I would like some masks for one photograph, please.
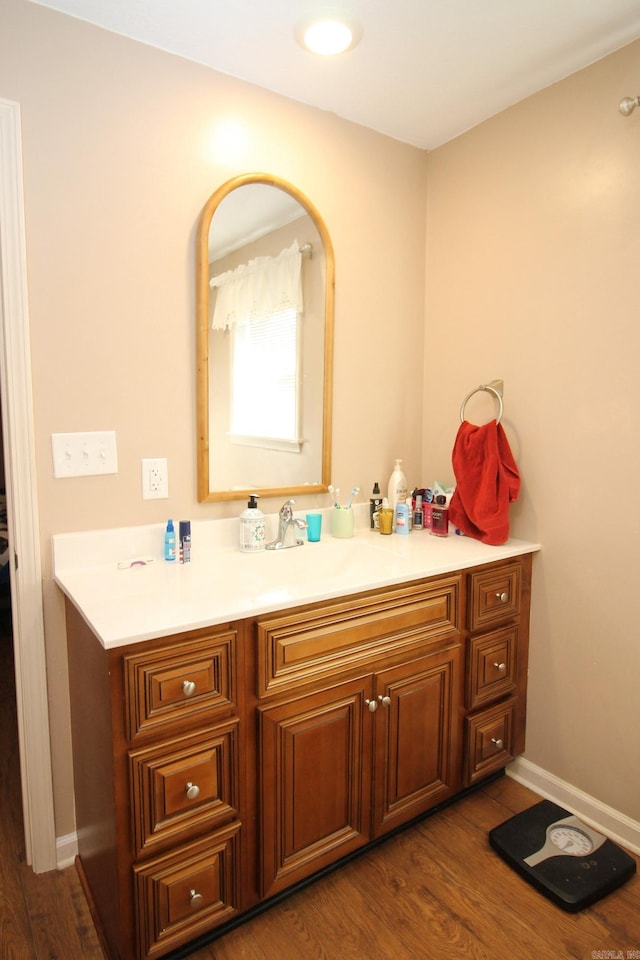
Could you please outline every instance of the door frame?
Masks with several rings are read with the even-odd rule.
[[[25,841],[27,861],[37,874],[57,867],[47,681],[33,411],[28,299],[20,107],[18,103],[0,99],[0,386],[7,500],[17,713]]]

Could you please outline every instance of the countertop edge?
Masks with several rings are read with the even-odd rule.
[[[373,541],[369,531],[360,531],[349,541],[329,541],[329,559],[350,550],[340,544],[353,544],[358,558],[380,564],[380,571],[358,573],[351,571],[343,584],[333,579],[323,585],[323,576],[308,576],[289,589],[257,593],[248,588],[244,594],[237,581],[242,579],[232,569],[242,570],[250,585],[251,564],[255,559],[232,549],[213,551],[188,565],[169,565],[158,559],[129,578],[113,574],[113,562],[69,569],[54,569],[54,582],[75,607],[105,649],[113,649],[301,606],[447,574],[540,551],[541,544],[513,539],[493,548],[467,538],[450,536],[431,548],[441,554],[437,560],[421,561],[422,533]],[[227,561],[229,590],[224,590],[226,572],[221,573],[220,599],[203,603],[203,594],[207,593],[208,574],[214,582],[216,563]],[[304,545],[310,570],[321,555],[315,545]],[[143,589],[139,592],[131,588],[138,585]]]

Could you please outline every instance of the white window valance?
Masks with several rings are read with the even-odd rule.
[[[283,311],[294,309],[297,314],[302,314],[302,278],[301,265],[302,257],[299,243],[295,241],[290,247],[285,249],[276,257],[258,257],[234,269],[213,277],[210,281],[210,286],[216,293],[212,324],[214,330],[230,328],[256,320],[264,320]]]

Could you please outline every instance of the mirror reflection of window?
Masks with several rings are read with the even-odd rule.
[[[234,442],[277,448],[282,444],[299,451],[301,444],[298,397],[299,383],[298,315],[295,309],[289,308],[263,318],[249,321],[234,328],[231,355],[231,402],[229,432]]]
[[[302,253],[299,241],[295,239],[276,256],[258,256],[212,277],[210,284],[214,299],[212,330],[230,331],[231,339],[229,380],[231,389],[228,431],[231,443],[301,452],[299,319],[303,310]]]

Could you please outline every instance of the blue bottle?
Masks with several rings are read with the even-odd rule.
[[[171,562],[176,560],[176,536],[172,519],[169,519],[167,525],[165,536],[164,554],[165,560]]]
[[[396,504],[395,513],[395,533],[403,535],[408,535],[410,531],[410,510],[405,502],[400,502]]]

